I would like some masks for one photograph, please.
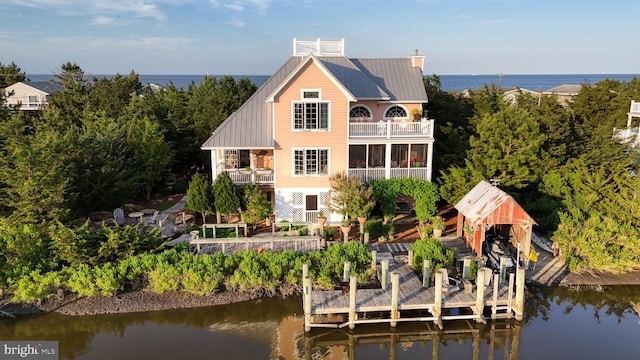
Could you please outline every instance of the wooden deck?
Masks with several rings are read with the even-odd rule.
[[[510,275],[508,283],[500,285],[498,275],[491,276],[491,269],[480,269],[478,273],[478,283],[470,288],[449,291],[449,287],[441,285],[446,272],[439,270],[436,274],[436,285],[425,289],[422,282],[408,264],[390,266],[392,282],[386,289],[358,289],[353,275],[348,292],[342,290],[312,291],[310,279],[306,279],[303,300],[305,311],[305,328],[308,332],[311,327],[343,327],[347,325],[351,328],[360,323],[372,323],[389,322],[393,328],[398,321],[433,321],[442,328],[442,320],[473,319],[479,322],[485,322],[484,311],[486,307],[491,308],[491,318],[521,318],[522,310],[518,304],[523,304],[524,286],[524,269],[518,278],[522,293],[520,302],[515,301],[514,295],[515,275]],[[324,315],[349,314],[349,321],[341,324],[329,324],[322,322],[327,318],[336,319]],[[400,316],[401,311],[418,310],[428,311],[432,316],[418,315]],[[442,309],[465,309],[469,309],[471,314],[449,315]],[[379,317],[370,320],[364,315],[372,313],[389,314],[389,318]],[[492,284],[486,287],[484,279],[491,279]]]
[[[224,238],[214,239],[210,238],[204,239],[192,239],[188,242],[196,249],[197,254],[211,254],[217,252],[228,254],[236,253],[241,251],[252,250],[259,251],[259,249],[277,252],[288,250],[304,252],[319,250],[321,245],[320,238],[308,236],[288,236],[284,237],[267,237],[233,238]]]

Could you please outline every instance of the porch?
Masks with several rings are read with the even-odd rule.
[[[269,169],[255,168],[250,168],[248,169],[225,169],[235,184],[244,184],[248,183],[265,184],[274,184],[274,177],[273,170]]]
[[[423,118],[421,121],[409,122],[404,121],[396,122],[389,120],[387,121],[381,120],[377,122],[349,122],[349,138],[361,138],[365,137],[372,138],[388,138],[416,137],[425,138],[423,137],[433,138],[434,130],[434,120]]]
[[[397,178],[416,178],[430,180],[431,168],[423,167],[419,168],[413,167],[411,168],[356,168],[354,169],[350,168],[347,172],[348,176],[352,176],[363,182],[380,179]]]

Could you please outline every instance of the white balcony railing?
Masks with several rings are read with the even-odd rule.
[[[387,178],[387,170],[388,172],[388,178],[410,178],[429,179],[430,169],[425,167],[423,168],[392,168],[388,169],[382,168],[364,168],[348,169],[348,175],[356,178],[361,181],[366,181]]]
[[[252,182],[259,184],[270,184],[274,182],[274,178],[273,171],[269,170],[259,170],[253,169],[249,170],[231,169],[227,169],[228,174],[235,184],[244,184]]]
[[[434,119],[424,119],[417,122],[400,122],[384,121],[364,123],[359,123],[349,122],[349,138],[355,138],[365,137],[380,138],[416,137],[433,137],[434,125]]]
[[[304,56],[310,54],[321,56],[344,56],[344,39],[338,40],[320,40],[320,39],[308,41],[300,40],[296,40],[294,37],[293,42],[293,56]]]
[[[637,102],[632,100],[631,103],[630,109],[630,113],[635,114],[636,114],[640,113],[640,102]]]

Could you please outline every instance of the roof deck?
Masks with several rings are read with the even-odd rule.
[[[293,56],[305,56],[311,54],[318,56],[344,56],[344,39],[338,40],[324,40],[318,39],[309,41],[307,40],[298,40],[294,38],[293,41]]]

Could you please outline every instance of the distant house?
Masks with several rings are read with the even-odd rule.
[[[633,147],[637,148],[640,144],[640,135],[639,137],[640,129],[640,123],[638,127],[632,127],[634,118],[640,119],[640,102],[633,101],[632,99],[630,107],[630,111],[626,114],[628,115],[627,125],[626,129],[621,129],[613,128],[613,134],[614,138]]]
[[[541,96],[541,92],[527,89],[523,88],[516,87],[516,88],[503,89],[504,91],[502,95],[505,102],[512,104],[517,104],[517,97],[521,94],[528,94],[539,100]]]
[[[255,182],[271,197],[277,220],[315,222],[320,210],[333,222],[341,221],[339,214],[330,214],[328,207],[331,174],[342,171],[363,181],[374,179],[410,177],[431,180],[434,139],[434,121],[423,117],[427,96],[423,82],[424,56],[416,54],[401,58],[349,58],[344,55],[344,40],[324,40],[302,41],[294,40],[293,55],[234,113],[225,120],[202,146],[203,150],[211,152],[213,178],[225,170],[237,184]]]
[[[64,89],[63,85],[49,81],[37,81],[33,82],[19,82],[6,87],[4,90],[6,100],[5,105],[10,106],[16,106],[20,104],[19,110],[27,111],[38,110],[42,109],[49,101],[51,95]]]
[[[542,93],[544,95],[548,95],[556,97],[559,103],[563,106],[568,106],[572,101],[575,96],[579,93],[582,88],[582,85],[572,84],[563,84],[547,90]]]

